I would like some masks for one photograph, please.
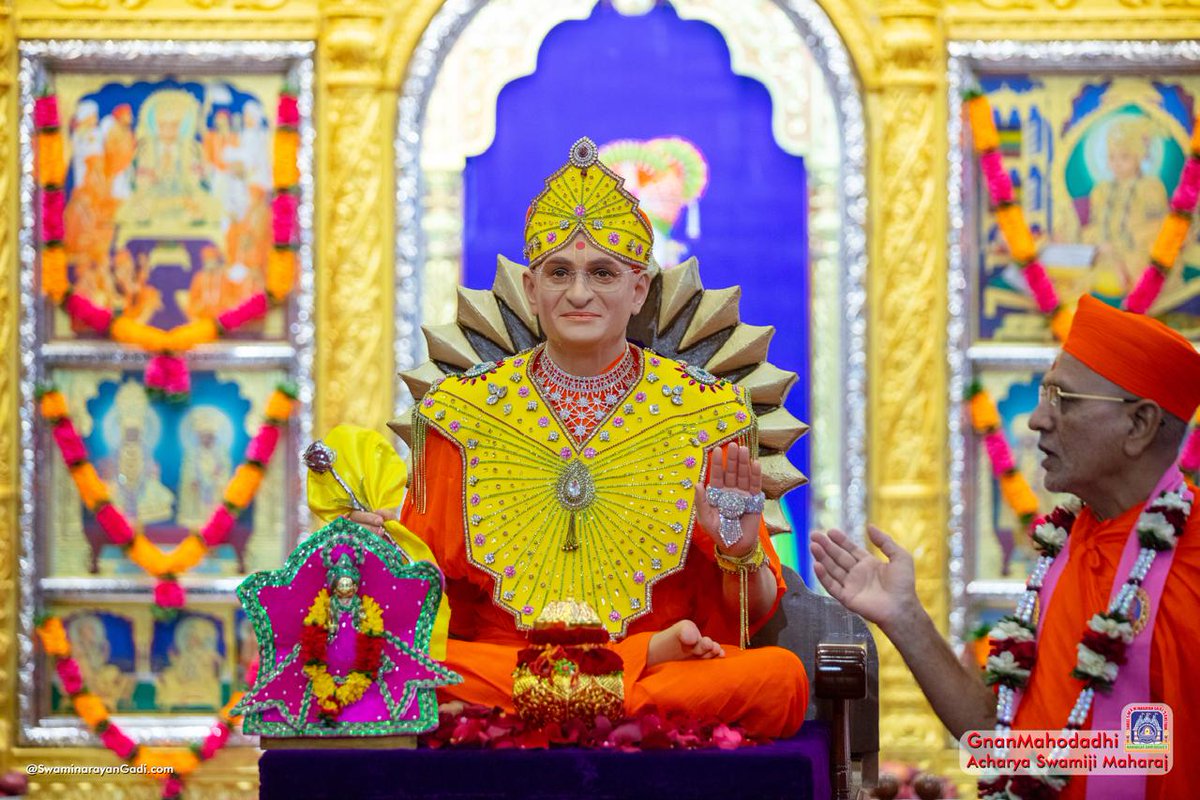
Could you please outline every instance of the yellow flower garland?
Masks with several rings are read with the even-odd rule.
[[[302,669],[308,678],[313,696],[322,710],[333,714],[361,699],[375,681],[375,676],[353,671],[339,681],[329,673],[326,663],[304,665]],[[382,610],[378,602],[368,595],[361,595],[362,619],[357,629],[357,633],[380,637],[383,633]],[[304,625],[325,628],[329,620],[330,606],[330,594],[324,587],[315,597],[304,620]]]

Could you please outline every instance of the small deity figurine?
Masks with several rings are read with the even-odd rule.
[[[246,732],[275,737],[379,736],[421,733],[437,725],[436,687],[458,682],[462,679],[429,656],[442,589],[442,578],[436,567],[427,562],[406,563],[393,543],[345,519],[337,519],[302,542],[280,570],[255,573],[237,591],[258,638],[262,664],[257,681],[239,704]]]

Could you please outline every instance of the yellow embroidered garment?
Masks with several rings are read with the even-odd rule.
[[[613,636],[624,636],[630,622],[650,610],[652,584],[682,568],[694,524],[695,485],[704,473],[709,452],[727,442],[752,439],[755,421],[744,390],[701,369],[641,351],[639,379],[586,440],[577,443],[565,429],[527,371],[536,351],[502,361],[483,363],[433,386],[414,412],[414,492],[420,505],[425,483],[438,477],[423,474],[423,430],[431,424],[459,447],[463,460],[464,526],[468,561],[494,578],[494,603],[515,616],[518,628],[529,629],[547,603],[570,597],[590,603]]]

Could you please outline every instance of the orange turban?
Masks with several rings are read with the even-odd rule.
[[[1155,401],[1167,412],[1185,421],[1190,420],[1200,402],[1200,355],[1185,337],[1158,321],[1143,315],[1119,310],[1086,294],[1081,299],[1063,350],[1098,374],[1137,396]]]

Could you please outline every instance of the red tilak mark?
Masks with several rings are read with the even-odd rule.
[[[585,242],[581,241],[576,241],[575,244],[575,248],[578,250],[582,250],[585,246]]]

